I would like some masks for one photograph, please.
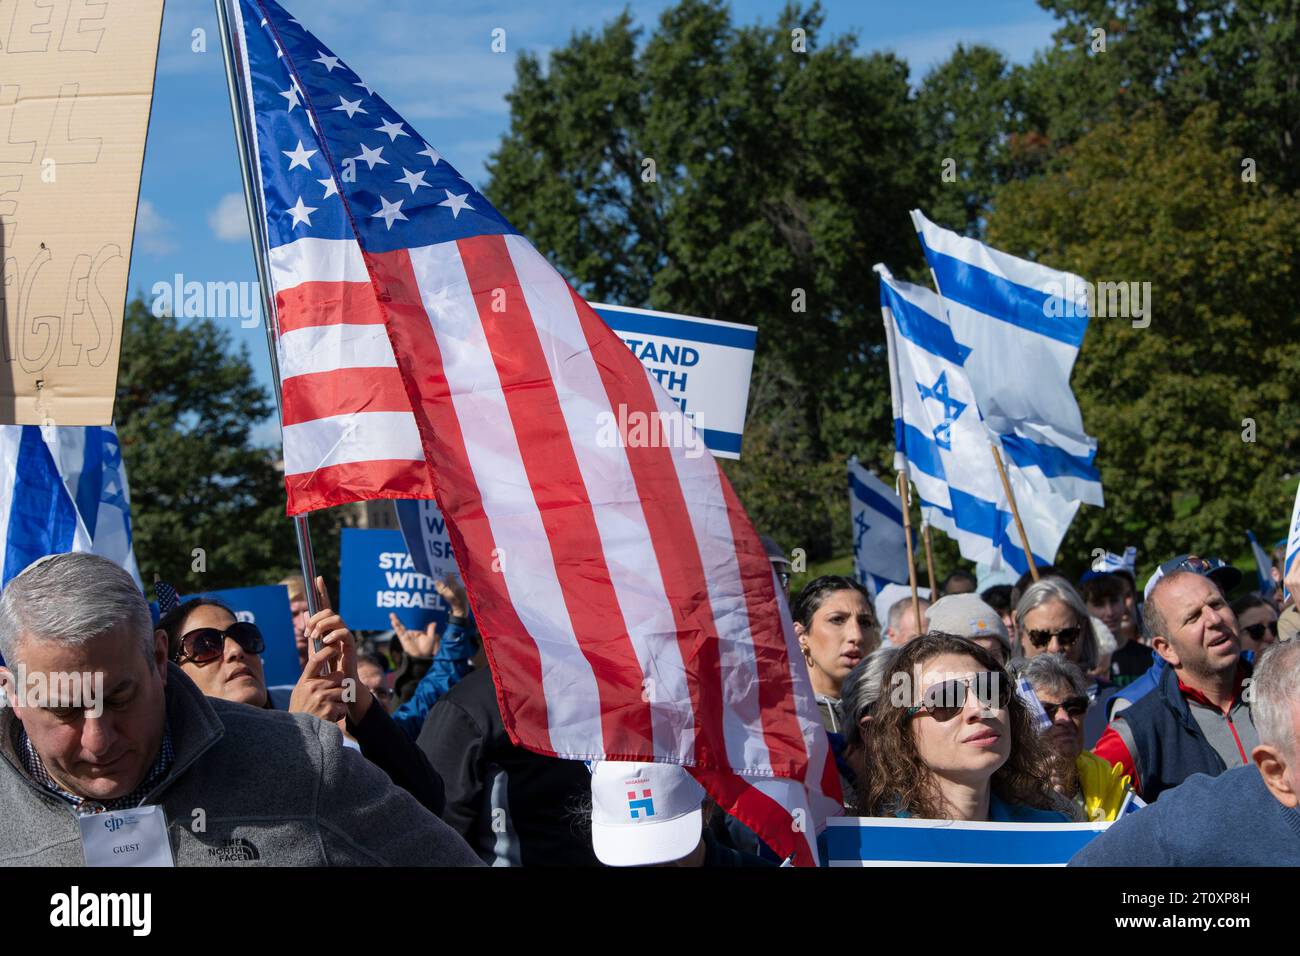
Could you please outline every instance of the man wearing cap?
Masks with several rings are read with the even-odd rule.
[[[1118,687],[1126,686],[1149,669],[1153,661],[1153,653],[1150,647],[1141,643],[1138,637],[1137,615],[1134,582],[1129,570],[1125,567],[1115,571],[1097,571],[1090,569],[1080,578],[1079,592],[1092,616],[1102,622],[1114,636],[1117,648],[1111,655],[1107,678]]]
[[[947,594],[933,604],[926,615],[929,630],[965,637],[985,648],[1004,665],[1010,657],[1011,647],[1009,635],[998,613],[977,595],[972,593]]]
[[[1099,757],[1122,765],[1143,798],[1149,802],[1195,773],[1214,775],[1245,764],[1259,740],[1244,693],[1251,669],[1241,658],[1236,620],[1223,593],[1240,582],[1240,572],[1220,561],[1185,555],[1161,565],[1147,585],[1144,618],[1154,649],[1166,665],[1156,687],[1116,717],[1092,751]]]

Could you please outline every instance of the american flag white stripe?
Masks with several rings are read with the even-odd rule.
[[[283,333],[279,340],[280,367],[282,380],[301,375],[332,371],[347,368],[396,368],[396,361],[384,325],[331,324],[305,327]]]
[[[276,290],[283,290],[310,281],[347,282],[370,283],[370,278],[359,243],[354,239],[329,239],[313,237],[304,237],[271,249],[269,258],[273,283]]]
[[[323,467],[381,459],[423,460],[422,444],[415,421],[411,413],[362,412],[318,419],[284,427],[285,474],[289,475],[306,474]]]
[[[646,680],[656,749],[665,752],[693,752],[695,730],[689,688],[663,579],[649,547],[650,533],[638,499],[635,481],[625,456],[611,455],[598,445],[600,414],[614,414],[581,328],[568,286],[539,253],[521,237],[509,236],[505,240],[531,315],[547,318],[536,326],[551,377],[566,384],[561,400],[570,436],[587,488],[608,488],[606,496],[591,501],[601,536],[601,544],[634,649]]]
[[[410,263],[443,358],[443,369],[474,474],[491,478],[480,482],[482,505],[495,539],[502,544],[501,575],[509,599],[539,649],[552,745],[557,752],[572,756],[591,756],[590,743],[603,737],[595,676],[579,645],[567,615],[554,610],[566,606],[550,545],[513,430],[491,424],[510,420],[499,380],[456,242],[409,250]]]

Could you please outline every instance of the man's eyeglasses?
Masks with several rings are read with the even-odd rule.
[[[983,672],[968,677],[940,682],[927,688],[920,704],[909,707],[905,715],[909,719],[923,711],[940,723],[950,721],[962,712],[967,701],[968,691],[973,692],[975,696],[986,709],[1005,709],[1009,702],[1011,690],[1007,682],[1002,679],[1000,674],[993,672]]]
[[[224,630],[217,628],[199,628],[182,635],[179,644],[179,653],[175,660],[176,664],[191,663],[204,665],[221,658],[224,652],[224,642],[227,637],[235,641],[247,654],[261,654],[265,649],[264,639],[256,625],[248,622],[236,622]]]
[[[1089,707],[1089,699],[1085,696],[1067,698],[1059,703],[1053,703],[1039,700],[1049,719],[1054,719],[1058,709],[1064,709],[1069,716],[1076,717],[1084,715]]]
[[[1265,623],[1261,623],[1245,626],[1241,628],[1243,633],[1249,635],[1252,640],[1257,643],[1263,641],[1265,632],[1269,632],[1275,640],[1277,639],[1279,632],[1277,620]]]
[[[1069,647],[1079,640],[1082,630],[1079,626],[1072,626],[1053,630],[1041,630],[1033,629],[1026,632],[1031,644],[1036,648],[1046,647],[1055,636],[1062,647]]]

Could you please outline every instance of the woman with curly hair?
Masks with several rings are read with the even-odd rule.
[[[1018,698],[1007,672],[987,650],[965,638],[932,631],[905,645],[887,670],[882,694],[874,709],[868,759],[870,772],[859,804],[867,815],[992,822],[1070,822],[1061,798],[1051,791],[1046,756],[1025,705]]]

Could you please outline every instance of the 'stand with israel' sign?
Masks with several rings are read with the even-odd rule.
[[[422,629],[435,620],[440,630],[445,626],[450,611],[434,587],[434,581],[456,570],[447,544],[445,563],[435,562],[431,573],[423,572],[412,557],[399,530],[344,528],[342,532],[342,547],[340,574],[340,613],[351,629],[358,630],[387,630],[391,628],[389,613],[394,613],[407,629]]]
[[[592,307],[666,390],[700,431],[707,448],[717,457],[739,459],[757,334],[757,327],[670,313],[593,303]]]

